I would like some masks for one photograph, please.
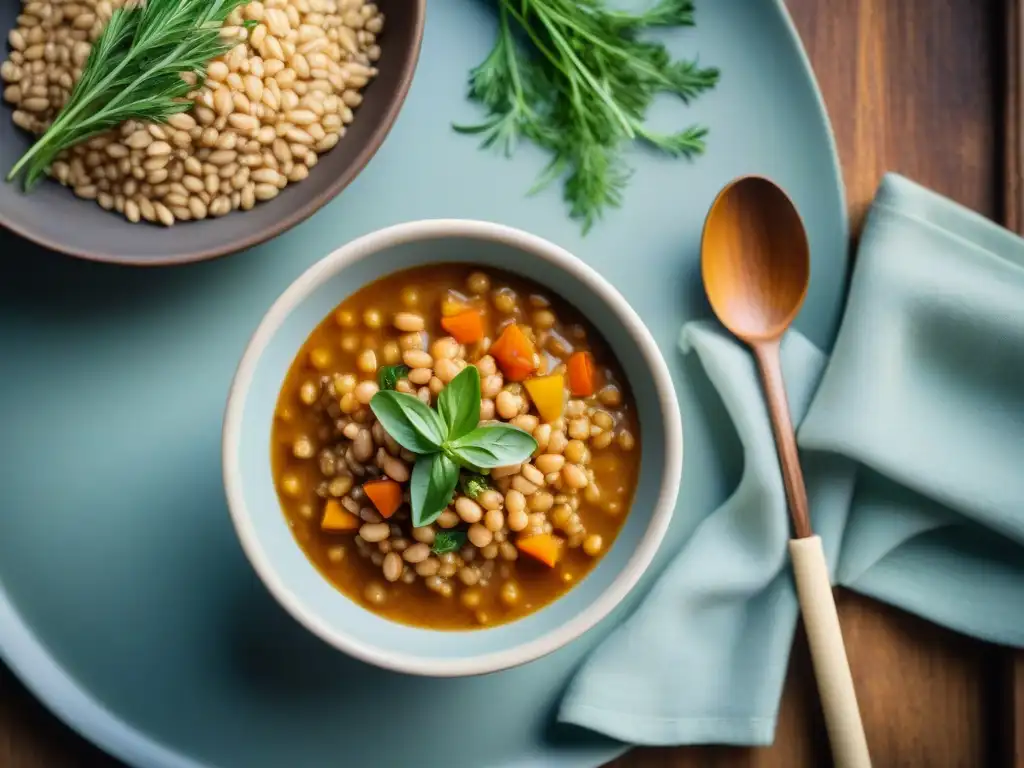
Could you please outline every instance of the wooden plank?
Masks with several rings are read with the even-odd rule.
[[[1002,721],[1005,729],[1002,747],[1005,758],[1001,764],[1015,768],[1024,768],[1024,651],[1010,649],[1006,654],[1004,694],[1002,704],[1006,714]]]
[[[122,765],[78,736],[61,723],[24,689],[7,668],[0,664],[0,766],[6,768],[118,768]]]
[[[1003,130],[1004,172],[1003,221],[1007,227],[1017,232],[1024,232],[1024,197],[1021,186],[1024,181],[1024,134],[1021,116],[1021,110],[1024,105],[1024,4],[1019,0],[1005,0],[1005,37],[1006,53],[1005,57]]]
[[[1018,651],[1013,654],[1011,661],[1012,667],[1011,684],[1012,692],[1010,706],[1011,737],[1009,746],[1011,759],[1007,762],[1017,768],[1024,768],[1024,652]]]
[[[1003,138],[1004,156],[1003,217],[1006,227],[1024,235],[1024,0],[1004,0],[1005,36]],[[1009,757],[1006,763],[1017,768],[1024,768],[1024,652],[1008,652],[1005,701],[1007,733],[1004,745]]]

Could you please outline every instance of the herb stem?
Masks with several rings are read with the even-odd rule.
[[[568,60],[574,64],[577,72],[586,80],[593,90],[606,105],[609,110],[620,123],[627,137],[632,139],[635,135],[630,123],[602,84],[597,81],[589,70],[579,59],[568,42],[557,27],[547,16],[547,10],[542,6],[537,6],[534,11],[546,28],[549,34]]]
[[[593,34],[577,21],[556,11],[549,11],[561,24],[567,27],[591,44],[604,50],[611,55],[628,62],[633,68],[664,84],[671,84],[670,80],[660,71],[650,66],[646,62],[628,54],[619,46],[613,45],[598,36]]]
[[[523,91],[522,78],[514,53],[515,42],[512,36],[508,19],[509,14],[507,6],[503,3],[499,6],[500,34],[504,42],[504,52],[517,104],[523,102]]]
[[[508,13],[518,21],[534,45],[548,60],[555,68],[563,72],[568,76],[569,74],[565,69],[564,64],[555,53],[550,50],[543,40],[539,38],[529,21],[519,12],[508,4],[508,0],[500,0],[503,9],[507,9]]]

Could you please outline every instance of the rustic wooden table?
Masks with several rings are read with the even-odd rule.
[[[822,86],[836,135],[855,229],[884,171],[898,171],[989,216],[999,218],[1004,204],[1002,139],[1005,0],[787,0]],[[844,630],[876,768],[1024,767],[1024,667],[1005,650],[973,642],[857,595],[843,594],[839,598]],[[741,767],[817,768],[831,764],[806,648],[801,636],[794,650],[774,747],[756,750],[716,747],[635,750],[615,763],[615,768]],[[115,768],[118,764],[70,732],[45,710],[0,665],[0,765],[4,768]]]

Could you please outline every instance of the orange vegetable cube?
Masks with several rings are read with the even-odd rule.
[[[536,351],[533,344],[530,340],[516,324],[510,324],[505,328],[500,336],[491,346],[489,352],[496,361],[506,379],[518,382],[525,380],[537,367]]]
[[[346,532],[356,530],[361,526],[362,522],[357,516],[342,507],[336,499],[331,499],[326,502],[321,523],[322,530],[330,532]]]
[[[441,326],[461,344],[475,343],[484,338],[484,326],[482,313],[475,309],[467,309],[457,314],[441,318]]]
[[[517,539],[516,547],[524,554],[529,556],[550,567],[555,567],[562,553],[564,541],[560,538],[551,534],[537,534]]]
[[[373,480],[363,484],[362,488],[383,518],[390,518],[402,504],[402,493],[400,484],[394,480],[386,479]]]
[[[589,353],[581,351],[571,354],[567,364],[567,371],[569,382],[569,388],[572,395],[579,397],[590,397],[596,390],[596,377],[592,359]]]

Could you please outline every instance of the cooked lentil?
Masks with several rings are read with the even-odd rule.
[[[365,0],[252,0],[229,15],[223,32],[238,44],[208,65],[206,82],[190,94],[192,110],[172,116],[166,124],[146,124],[130,121],[67,150],[53,164],[48,173],[80,197],[95,201],[106,210],[115,210],[132,223],[143,220],[160,225],[219,216],[275,198],[286,185],[305,179],[321,154],[333,148],[344,135],[362,99],[361,91],[376,75],[380,49],[376,39],[383,28],[383,16],[375,5]],[[14,107],[12,122],[32,134],[42,134],[65,104],[92,47],[113,11],[126,0],[22,0],[22,11],[8,37],[10,52],[0,68],[4,99]]]
[[[571,305],[521,277],[454,264],[431,266],[393,274],[351,295],[314,330],[292,364],[279,397],[272,439],[272,464],[281,504],[299,545],[324,576],[344,594],[392,620],[439,629],[464,629],[508,622],[542,608],[578,583],[613,544],[631,503],[639,471],[636,410],[624,373],[596,332]],[[399,446],[375,419],[367,404],[377,391],[379,366],[396,364],[399,350],[408,370],[395,386],[432,404],[446,382],[468,365],[476,365],[481,376],[481,421],[496,417],[532,432],[539,445],[531,460],[489,472],[489,488],[470,499],[462,488],[433,524],[419,528],[411,526],[408,488],[403,486],[398,509],[386,520],[369,500],[362,484],[381,477],[407,483],[415,456]],[[546,422],[532,398],[529,382],[507,381],[491,352],[493,340],[513,322],[538,349],[536,375],[565,373],[568,356],[586,350],[592,357],[601,386],[592,397],[573,397],[564,392],[561,417]],[[483,340],[462,345],[441,327],[442,320],[467,309],[477,309],[484,318]],[[527,538],[553,533],[564,544],[552,568],[522,548]],[[350,530],[325,530],[327,508],[331,503],[355,517]],[[439,554],[432,549],[441,532],[466,535],[459,549]],[[383,362],[382,349],[393,348],[393,362]],[[538,307],[549,313],[537,327]]]

